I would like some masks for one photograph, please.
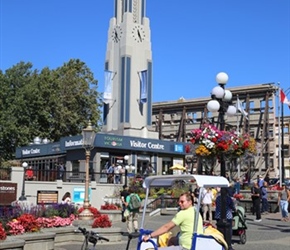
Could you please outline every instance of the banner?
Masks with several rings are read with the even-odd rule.
[[[244,109],[240,100],[239,99],[238,97],[237,99],[237,108],[247,120],[248,118],[248,114]]]
[[[112,81],[114,76],[114,72],[110,71],[105,71],[105,88],[103,96],[103,102],[106,104],[110,103],[112,100]]]
[[[145,103],[147,102],[148,94],[148,88],[147,84],[148,86],[147,79],[147,70],[143,70],[145,71],[137,72],[139,73],[140,83],[140,103]]]

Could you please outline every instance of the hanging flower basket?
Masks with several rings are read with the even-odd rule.
[[[256,155],[256,141],[246,133],[242,134],[234,130],[228,131],[224,131],[220,130],[213,125],[206,124],[200,129],[196,129],[192,131],[192,137],[191,141],[194,146],[194,152],[197,156],[205,158],[217,158],[219,159],[222,154],[227,158],[236,158],[247,155]]]

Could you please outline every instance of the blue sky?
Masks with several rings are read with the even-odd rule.
[[[242,0],[238,1],[226,0],[147,0],[147,15],[150,21],[153,56],[153,102],[176,100],[182,96],[187,99],[210,96],[211,89],[216,86],[215,77],[218,72],[223,71],[228,73],[229,79],[227,86],[241,86],[272,82],[279,83],[285,90],[290,87],[290,0]],[[113,14],[113,8],[114,0],[52,0],[48,1],[30,0],[0,0],[0,69],[4,71],[21,61],[30,62],[39,70],[47,66],[52,69],[61,66],[71,58],[78,58],[85,62],[94,73],[95,78],[99,81],[98,91],[104,92],[104,65],[109,21]],[[287,98],[290,99],[290,90]],[[285,107],[286,113],[289,108]]]

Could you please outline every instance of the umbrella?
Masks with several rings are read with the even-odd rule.
[[[169,168],[172,170],[185,170],[187,169],[183,166],[179,164],[176,164],[172,166]]]

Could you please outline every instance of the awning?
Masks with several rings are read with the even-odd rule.
[[[208,188],[209,187],[229,187],[229,183],[228,181],[225,177],[219,176],[197,175],[189,175],[186,174],[182,175],[170,175],[150,176],[144,179],[143,186],[144,188],[153,187],[171,187],[174,183],[175,182],[181,180],[190,182],[191,181],[196,181],[197,185],[200,187]]]

